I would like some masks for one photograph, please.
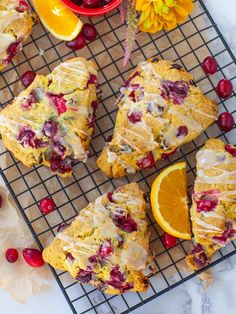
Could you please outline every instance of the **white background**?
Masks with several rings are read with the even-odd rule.
[[[236,269],[234,266],[236,263],[236,257],[234,257],[213,268],[214,282],[210,288],[206,291],[199,279],[195,278],[188,282],[140,308],[133,313],[162,314],[236,314]],[[71,314],[70,309],[56,284],[48,291],[31,299],[26,305],[17,303],[10,298],[4,291],[0,291],[0,314]],[[206,5],[222,32],[225,36],[229,44],[236,54],[236,0],[205,0]],[[106,311],[106,314],[110,313]]]

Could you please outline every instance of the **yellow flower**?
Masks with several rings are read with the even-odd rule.
[[[194,8],[193,0],[135,0],[135,5],[137,10],[142,12],[138,24],[140,30],[146,32],[155,33],[163,29],[170,30],[176,27],[178,23],[183,23]]]

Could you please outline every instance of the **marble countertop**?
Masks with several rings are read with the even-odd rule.
[[[212,268],[214,283],[206,290],[203,283],[198,277],[196,277],[134,311],[135,314],[171,314],[174,312],[178,314],[224,314],[222,313],[232,314],[236,314],[236,285],[235,281],[236,277],[236,256],[233,256]],[[47,314],[51,313],[64,314],[69,314],[70,310],[59,288],[55,282],[52,288],[48,291],[31,299],[27,304],[19,304],[12,300],[6,292],[0,290],[0,299],[1,309],[4,309],[4,313],[9,314],[17,313],[18,314]],[[234,53],[236,55],[236,0],[205,0],[205,3]],[[109,314],[109,311],[105,310],[100,314]]]

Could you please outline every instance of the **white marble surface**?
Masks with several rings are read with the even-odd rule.
[[[193,279],[163,295],[153,301],[132,312],[139,314],[171,314],[175,313],[180,314],[236,314],[236,255],[216,266],[212,270],[213,272],[214,282],[207,290],[203,287],[203,283],[197,278]],[[13,301],[4,291],[0,291],[0,313],[3,314],[47,314],[51,313],[56,314],[69,314],[70,310],[64,298],[55,282],[53,288],[45,293],[37,296],[32,299],[26,304],[20,304]],[[205,0],[205,2],[222,32],[236,55],[236,0]],[[104,313],[109,314],[109,311],[104,311]]]

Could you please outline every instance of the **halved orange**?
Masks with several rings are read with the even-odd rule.
[[[53,34],[56,38],[67,41],[73,40],[80,32],[83,24],[77,16],[63,4],[61,0],[32,0],[33,5],[41,21],[51,34]]]
[[[153,213],[155,218],[157,222],[165,232],[179,238],[184,239],[191,240],[191,233],[189,213],[187,191],[187,190],[186,162],[181,162],[173,165],[167,168],[157,177],[152,186],[151,193],[151,204]]]

